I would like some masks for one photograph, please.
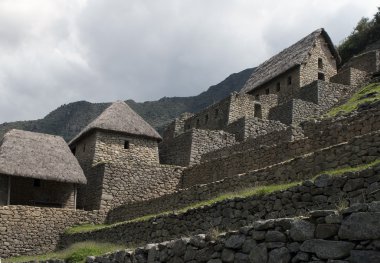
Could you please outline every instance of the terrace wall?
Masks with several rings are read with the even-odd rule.
[[[59,240],[60,236],[68,227],[79,224],[102,223],[105,217],[105,213],[94,211],[89,212],[69,209],[49,208],[43,208],[28,206],[2,206],[0,209],[0,257],[3,258],[20,255],[34,255],[53,251],[56,247]]]
[[[245,198],[238,198],[222,201],[212,205],[189,210],[185,213],[160,216],[144,221],[123,223],[107,228],[69,235],[64,235],[61,241],[61,246],[64,247],[76,242],[93,240],[104,242],[122,242],[126,244],[141,244],[161,242],[187,235],[206,233],[212,229],[217,228],[221,231],[228,229],[236,229],[250,224],[259,219],[264,219],[305,215],[311,210],[324,209],[333,209],[344,201],[350,204],[380,200],[380,165],[360,172],[346,174],[338,177],[320,176],[315,182],[307,181],[299,186],[292,187],[284,191],[274,192],[267,195],[257,195]]]
[[[377,245],[380,240],[380,234],[378,230],[380,226],[380,202],[371,202],[373,203],[353,206],[339,212],[332,210],[320,210],[311,212],[309,217],[293,218],[283,218],[255,222],[251,225],[243,227],[236,231],[232,231],[214,236],[202,234],[170,241],[158,244],[152,244],[133,250],[124,250],[100,256],[87,258],[87,263],[108,262],[217,262],[261,263],[300,262],[336,262],[359,262],[374,263],[380,261],[380,253]]]
[[[231,176],[218,181],[206,184],[199,184],[186,189],[182,189],[159,198],[133,204],[127,204],[116,208],[108,213],[107,222],[113,222],[123,221],[149,214],[153,214],[183,208],[197,202],[211,199],[222,193],[232,192],[249,187],[253,187],[259,185],[267,185],[294,182],[309,179],[324,171],[349,166],[356,166],[363,163],[367,163],[379,158],[380,154],[380,132],[357,137],[347,143],[343,143],[332,147],[321,150],[262,169],[251,171],[247,173]]]

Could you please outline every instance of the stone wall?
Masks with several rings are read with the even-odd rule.
[[[350,61],[343,65],[342,69],[346,69],[350,67],[356,68],[357,69],[368,73],[372,73],[376,72],[380,70],[380,50],[375,50],[373,51],[367,52],[353,57]]]
[[[126,203],[130,203],[157,198],[163,195],[169,194],[177,190],[180,184],[182,170],[183,168],[175,166],[155,164],[129,163],[121,163],[117,164],[113,163],[105,163],[97,166],[101,179],[100,190],[101,198],[100,209],[104,210],[108,210]],[[88,194],[94,196],[96,193],[90,193]]]
[[[239,94],[235,92],[228,97],[215,104],[212,105],[184,121],[185,131],[195,128],[198,129],[203,129],[220,130],[225,128],[228,124],[233,122],[238,119],[245,116],[254,116],[254,98],[248,94]]]
[[[279,131],[284,130],[288,127],[286,125],[278,121],[271,120],[267,120],[254,117],[243,117],[232,123],[227,126],[224,130],[230,133],[235,134],[236,141],[243,141],[249,138],[252,138],[264,135],[270,133],[274,131]]]
[[[310,118],[314,117],[319,116],[321,111],[319,106],[317,104],[303,100],[299,99],[292,99],[275,107],[270,109],[269,114],[269,119],[279,121],[286,125],[297,124]]]
[[[222,129],[228,123],[230,103],[231,97],[228,97],[210,106],[186,120],[185,121],[185,131],[195,128],[200,129]]]
[[[186,166],[193,165],[200,162],[201,156],[206,153],[235,144],[235,136],[229,133],[222,131],[205,130],[197,129],[193,129],[175,137],[175,138],[164,141],[159,144],[160,159],[160,163],[182,166]]]
[[[251,170],[262,168],[271,165],[323,148],[332,146],[348,140],[354,136],[366,133],[367,129],[377,130],[380,115],[378,113],[371,118],[363,118],[362,114],[340,124],[351,132],[342,134],[334,132],[327,128],[326,132],[323,132],[325,127],[319,127],[314,125],[315,130],[314,134],[307,138],[291,142],[286,142],[270,147],[263,146],[257,149],[251,149],[244,152],[239,152],[220,159],[214,159],[186,169],[183,173],[182,187],[188,187],[197,184],[207,183],[221,179],[225,177],[247,172]],[[355,122],[356,119],[361,119],[362,116],[362,120],[367,120],[368,128],[363,128],[364,123]],[[325,123],[330,123],[328,126],[332,127],[334,121],[330,120]],[[325,136],[320,136],[321,132]],[[346,127],[353,126],[350,128]]]
[[[380,226],[380,202],[373,202],[369,204],[354,205],[341,211],[331,210],[320,210],[312,211],[308,217],[292,218],[283,218],[268,220],[256,221],[251,225],[243,227],[236,231],[231,231],[221,234],[216,233],[202,234],[157,244],[151,244],[132,250],[124,250],[100,256],[87,258],[87,263],[116,262],[199,262],[220,263],[224,262],[255,263],[321,262],[334,262],[375,263],[380,262],[380,254],[379,250],[380,234],[378,230]]]
[[[163,137],[163,139],[164,141],[169,140],[180,135],[181,134],[185,131],[185,120],[189,118],[195,114],[184,112],[186,113],[182,113],[178,118],[177,117],[174,121],[170,123],[164,132]]]
[[[321,73],[324,74],[325,81],[329,82],[331,77],[337,73],[337,63],[336,59],[331,52],[327,42],[322,35],[318,37],[312,50],[310,51],[309,56],[305,64],[302,64],[301,67],[300,87],[307,85],[319,79],[317,74]],[[319,59],[321,59],[321,65]]]
[[[301,128],[297,127],[288,127],[285,129],[277,130],[269,132],[263,135],[259,135],[255,137],[249,137],[244,141],[233,145],[228,147],[225,147],[221,149],[207,153],[202,155],[201,162],[208,161],[212,159],[216,159],[226,157],[235,153],[246,151],[250,149],[258,148],[263,145],[270,146],[276,145],[284,142],[288,142],[304,138],[303,137],[303,132]],[[266,130],[259,129],[257,130],[261,132]]]
[[[350,67],[349,68],[343,69],[339,71],[336,75],[331,78],[331,82],[338,83],[346,85],[359,86],[365,82],[367,78],[367,72],[363,71]]]
[[[313,182],[308,180],[299,186],[292,187],[286,190],[272,193],[267,195],[257,195],[245,198],[238,198],[222,201],[212,205],[189,210],[181,214],[173,214],[152,218],[146,221],[121,223],[107,228],[90,232],[86,232],[63,236],[61,245],[66,246],[76,242],[92,240],[106,242],[122,242],[126,244],[140,244],[150,242],[162,242],[174,238],[196,234],[206,233],[216,228],[222,231],[228,229],[234,229],[251,224],[254,220],[303,215],[307,214],[309,210],[324,209],[333,209],[345,202],[352,204],[360,202],[371,202],[380,199],[379,185],[380,181],[380,165],[360,172],[348,173],[338,177],[320,176]]]
[[[71,183],[66,183],[42,180],[39,180],[39,186],[34,185],[34,180],[36,180],[32,178],[16,177],[11,177],[10,205],[30,205],[37,206],[56,207],[60,207],[70,209],[75,209],[75,205],[76,185]]]
[[[74,225],[88,223],[102,223],[106,215],[97,211],[88,212],[76,210],[51,208],[43,208],[27,206],[4,206],[0,208],[0,257],[3,258],[20,255],[34,255],[49,252],[56,248],[60,236],[66,228]]]
[[[258,101],[262,101],[265,95],[275,95],[283,101],[285,101],[293,97],[293,94],[298,91],[301,85],[300,80],[300,68],[301,67],[297,66],[274,78],[261,86],[256,88],[250,92]],[[291,78],[291,83],[289,83],[289,78]],[[276,102],[277,105],[277,99]]]
[[[308,85],[301,88],[297,94],[297,98],[317,104],[321,111],[321,113],[331,108],[341,101],[345,101],[352,96],[355,91],[356,93],[357,87],[345,85],[317,80]]]
[[[294,182],[311,178],[324,171],[347,166],[356,166],[361,164],[370,162],[378,158],[380,151],[380,143],[379,133],[373,137],[371,135],[355,138],[351,143],[345,143],[286,161],[261,169],[251,171],[247,173],[230,176],[210,183],[204,179],[203,183],[208,183],[195,185],[185,189],[181,189],[169,195],[143,202],[121,206],[111,211],[108,215],[107,222],[123,221],[148,214],[157,213],[179,209],[200,201],[208,200],[226,192],[232,192],[249,187],[253,187],[259,185],[267,185]]]
[[[120,163],[125,162],[134,162],[143,161],[146,163],[159,163],[158,146],[157,140],[153,139],[149,139],[141,137],[131,136],[115,133],[99,131],[96,134],[96,144],[94,157],[93,164],[96,165],[97,163],[108,162]],[[128,142],[129,146],[128,149],[125,149],[125,142]]]

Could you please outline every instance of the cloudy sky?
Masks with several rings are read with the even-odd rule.
[[[113,101],[120,99],[133,99],[137,101],[155,100],[165,96],[184,96],[195,95],[226,78],[230,74],[257,65],[319,27],[325,27],[335,43],[339,42],[352,31],[358,20],[364,16],[371,17],[377,10],[378,0],[295,0],[289,1],[271,0],[72,0],[0,0],[0,122],[40,118],[62,104],[80,100],[95,102]]]

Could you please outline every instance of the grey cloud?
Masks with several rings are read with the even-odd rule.
[[[332,36],[334,41],[338,41],[350,32],[360,17],[376,12],[376,0],[371,0],[365,5],[354,0],[330,1],[283,1],[207,0],[71,0],[34,0],[32,6],[28,0],[11,1],[3,0],[0,4],[0,113],[0,121],[40,118],[61,104],[82,99],[95,102],[123,99],[134,99],[138,101],[157,99],[164,96],[182,96],[195,95],[222,80],[230,74],[258,64],[295,41],[319,27],[324,26]],[[28,8],[22,8],[24,3]]]

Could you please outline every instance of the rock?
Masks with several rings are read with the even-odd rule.
[[[334,210],[315,210],[310,212],[310,217],[315,218],[321,217],[325,217],[332,214],[334,214],[337,212]]]
[[[223,262],[219,259],[210,259],[210,260],[206,262],[208,263],[221,263]]]
[[[327,239],[334,236],[338,233],[339,229],[339,225],[333,224],[318,224],[316,228],[315,235],[316,238],[319,239]]]
[[[368,205],[368,211],[371,212],[380,212],[380,201],[376,201],[372,202],[369,204]]]
[[[264,243],[263,243],[254,247],[251,251],[249,255],[250,262],[253,263],[260,263],[267,262],[268,258],[267,248],[266,247]]]
[[[360,250],[352,250],[351,253],[350,262],[353,263],[379,263],[380,261],[380,252],[378,251]]]
[[[325,217],[325,222],[328,224],[338,224],[342,222],[343,218],[343,216],[339,214],[333,213],[335,214],[331,214]]]
[[[278,231],[268,231],[265,236],[265,241],[268,242],[286,242],[286,236],[282,233]]]
[[[367,204],[360,203],[357,203],[353,204],[349,207],[341,211],[342,214],[348,214],[358,212],[365,212],[369,209],[368,208]]]
[[[225,241],[225,245],[227,248],[231,248],[236,249],[241,248],[244,243],[245,239],[245,236],[243,235],[232,235]]]
[[[351,179],[347,181],[343,188],[343,191],[348,192],[356,190],[363,187],[364,185],[364,179],[362,178],[357,178],[355,179]]]
[[[292,260],[292,262],[308,262],[310,258],[309,254],[301,251],[297,253]]]
[[[247,254],[241,253],[236,253],[235,256],[234,262],[243,263],[249,263],[249,256]]]
[[[327,174],[323,174],[321,175],[316,178],[314,182],[315,186],[322,188],[326,187],[331,184],[331,176]]]
[[[316,239],[308,240],[304,241],[300,248],[301,251],[312,253],[316,254],[318,258],[325,259],[340,259],[348,257],[350,255],[350,251],[354,248],[354,244],[350,242],[340,241],[335,241]]]
[[[251,235],[254,240],[264,240],[265,238],[266,232],[264,231],[253,231],[252,230]]]
[[[274,250],[270,251],[269,256],[268,263],[287,263],[290,261],[291,257],[289,252],[287,248],[285,247],[280,247],[282,248],[272,249]]]
[[[253,247],[257,245],[256,241],[252,239],[246,239],[242,247],[243,254],[244,253],[249,253],[252,249]]]
[[[225,262],[233,262],[234,260],[234,251],[230,249],[225,249],[227,248],[223,249],[221,256],[222,261]]]
[[[289,232],[290,237],[295,241],[304,241],[309,239],[313,239],[314,237],[315,226],[311,223],[304,220],[294,220],[291,225]]]
[[[357,212],[359,213],[354,213],[347,217],[342,223],[338,234],[341,239],[355,240],[376,239],[380,239],[380,212]]]

